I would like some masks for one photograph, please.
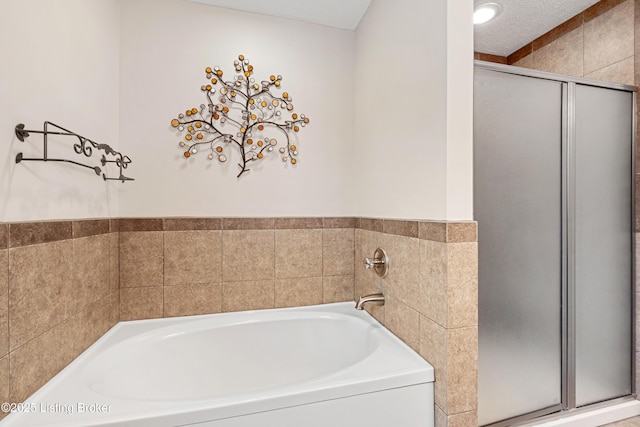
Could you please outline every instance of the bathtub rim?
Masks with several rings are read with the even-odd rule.
[[[266,397],[262,392],[249,392],[240,400],[219,399],[218,404],[199,407],[194,412],[193,401],[188,401],[165,408],[166,402],[152,403],[131,413],[127,411],[94,420],[79,419],[77,426],[110,425],[125,422],[133,423],[140,422],[143,426],[146,419],[152,425],[166,425],[158,422],[179,423],[186,424],[226,418],[340,398],[344,398],[373,392],[419,384],[434,382],[434,372],[433,367],[368,313],[355,310],[352,301],[301,307],[279,308],[165,318],[124,321],[115,325],[100,338],[49,381],[29,397],[25,402],[52,402],[49,396],[59,388],[72,386],[79,381],[72,374],[83,370],[85,365],[93,355],[126,338],[166,325],[197,321],[215,316],[220,319],[233,319],[245,316],[263,316],[272,313],[319,312],[338,313],[357,318],[378,329],[382,337],[395,345],[395,350],[401,350],[404,358],[403,367],[390,370],[368,381],[339,378],[338,383],[332,374],[323,381],[311,381],[315,388],[301,390],[296,387],[281,387],[278,392]],[[12,414],[0,422],[0,426],[20,425],[20,414]],[[82,383],[75,390],[71,389],[68,401],[73,401],[74,393],[77,401],[81,401]],[[105,403],[128,405],[131,401],[111,398],[104,398]],[[73,425],[68,419],[60,423],[42,424],[52,426]],[[128,329],[128,333],[123,337],[117,337],[118,333],[124,329]],[[366,360],[374,365],[381,360]],[[153,411],[153,418],[148,418],[148,411]],[[72,377],[71,384],[65,384],[69,377]],[[106,397],[94,392],[99,398]]]

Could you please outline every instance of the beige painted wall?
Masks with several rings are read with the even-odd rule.
[[[374,0],[356,30],[355,67],[355,138],[354,151],[356,215],[377,218],[456,220],[472,220],[472,99],[473,65],[472,2],[464,0],[438,0],[426,2],[421,0],[402,0],[396,1]]]
[[[354,113],[354,32],[320,25],[178,0],[130,0],[121,2],[120,136],[122,147],[136,162],[130,167],[141,177],[133,185],[121,185],[119,217],[194,216],[352,216],[354,208],[351,183],[356,172],[353,167]],[[237,179],[239,154],[229,149],[226,164],[208,160],[206,149],[186,160],[177,144],[181,137],[169,125],[170,121],[186,108],[207,102],[199,87],[206,82],[204,68],[219,66],[228,82],[234,77],[233,63],[240,53],[252,62],[256,81],[267,80],[271,74],[283,76],[281,89],[273,89],[274,93],[288,92],[292,97],[296,112],[310,117],[310,124],[294,136],[299,153],[297,166],[283,162],[279,153],[265,154],[264,160],[251,166],[250,172]],[[265,132],[265,136],[283,141],[283,133]],[[236,132],[235,127],[226,127],[228,131]]]
[[[0,221],[18,221],[109,217],[117,215],[117,185],[107,183],[87,169],[61,163],[25,162],[15,164],[16,153],[23,151],[26,157],[42,157],[43,144],[41,135],[33,134],[23,143],[13,135],[16,124],[24,123],[27,129],[42,130],[43,122],[50,121],[99,142],[118,149],[119,22],[119,5],[117,0],[86,1],[82,0],[48,1],[3,1],[0,16],[0,54],[4,64],[0,69],[0,160]],[[51,136],[49,143],[49,157],[61,157],[82,162],[86,159],[73,151],[73,138]],[[95,153],[90,164],[94,166],[100,165]]]

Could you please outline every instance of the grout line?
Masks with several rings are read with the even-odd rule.
[[[277,256],[276,251],[277,251],[276,244],[276,237],[275,222],[274,220],[273,239],[273,276],[272,281],[273,279],[272,286],[272,307],[275,308],[276,304],[276,290],[275,283],[277,274],[276,271],[276,260]]]
[[[631,55],[620,60],[609,64],[602,67],[589,72],[587,75],[584,75],[581,77],[585,77],[590,74],[594,73],[598,71],[604,70],[604,69],[620,63],[625,61],[631,58],[634,58],[635,55]],[[583,60],[583,65],[584,63],[584,58]],[[583,74],[584,74],[584,70],[583,69]]]
[[[117,322],[121,322],[121,296],[120,267],[121,263],[120,250],[120,237],[119,226],[116,236],[117,261],[117,286],[115,290],[118,294],[117,313]]]
[[[165,228],[164,223],[166,219],[162,218],[162,317],[164,318],[166,317],[165,296],[165,291],[164,293],[165,287],[165,232],[164,230]]]
[[[324,303],[325,299],[325,283],[324,276],[325,278],[324,270],[325,248],[325,236],[324,221],[324,217],[323,220],[323,228],[321,231],[321,261],[320,259],[321,267],[321,302]]]
[[[220,303],[219,308],[219,312],[223,312],[223,297],[224,299],[223,290],[223,240],[222,219],[221,221],[221,229],[219,232],[219,275],[218,279],[219,287],[219,299]]]
[[[580,28],[582,29],[582,71],[581,73],[583,78],[585,75],[585,67],[586,51],[585,46],[586,42],[585,35],[585,28],[584,12],[583,12],[579,15],[581,15],[581,24]]]
[[[7,285],[6,289],[7,295],[6,309],[7,317],[7,335],[6,339],[7,353],[3,357],[8,357],[8,366],[9,372],[7,372],[8,376],[8,395],[5,397],[8,399],[12,396],[12,392],[11,369],[11,359],[12,361],[10,344],[11,328],[11,318],[9,310],[9,290],[10,286],[9,279],[10,281],[9,266],[9,238],[8,231],[9,227],[7,227],[7,235],[6,264],[6,273]]]

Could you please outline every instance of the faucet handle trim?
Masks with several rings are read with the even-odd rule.
[[[379,277],[384,277],[388,274],[389,264],[389,259],[385,251],[381,248],[377,248],[374,253],[374,255],[372,258],[366,257],[364,261],[364,267],[367,269],[373,269]]]

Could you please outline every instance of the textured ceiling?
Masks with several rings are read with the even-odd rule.
[[[371,0],[273,0],[267,1],[263,0],[190,0],[195,2],[228,8],[310,22],[350,30],[355,29],[369,6]]]
[[[474,0],[475,5],[490,2],[499,3],[502,7],[502,12],[496,19],[485,24],[475,26],[475,51],[480,52],[507,56],[562,23],[599,1],[600,0]],[[315,23],[354,31],[372,0],[190,0],[199,3]]]
[[[475,5],[492,2],[502,5],[502,12],[496,19],[485,24],[475,26],[475,51],[503,56],[507,56],[515,51],[596,3],[599,0],[474,0]]]

